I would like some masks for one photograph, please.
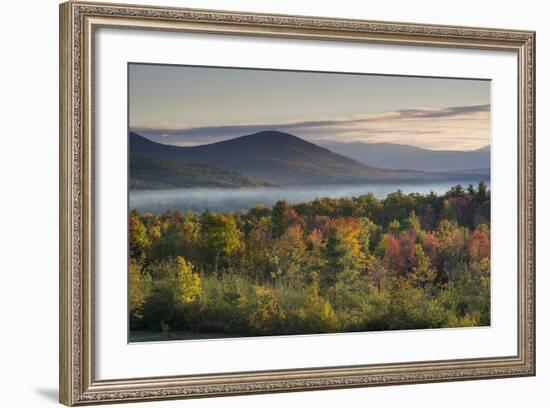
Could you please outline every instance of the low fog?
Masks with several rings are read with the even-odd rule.
[[[453,180],[433,183],[404,183],[339,185],[296,187],[251,188],[233,189],[211,188],[155,190],[143,190],[129,191],[129,210],[136,209],[142,212],[151,212],[155,213],[170,210],[192,211],[201,212],[207,209],[216,212],[246,210],[255,205],[260,204],[270,207],[279,200],[285,200],[291,203],[297,203],[309,201],[323,197],[339,198],[352,197],[373,193],[377,198],[383,198],[399,189],[406,193],[428,194],[431,190],[438,194],[443,194],[456,184],[461,184],[465,187],[469,184],[478,185],[478,180]]]

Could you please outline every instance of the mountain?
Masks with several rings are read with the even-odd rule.
[[[265,186],[266,184],[253,178],[242,175],[235,172],[227,171],[211,165],[205,164],[188,164],[173,160],[166,159],[159,157],[148,157],[132,155],[130,158],[130,189],[157,189],[180,188],[207,187],[237,188],[244,187],[256,187]]]
[[[476,152],[489,152],[489,154],[491,149],[490,145],[487,145],[483,147],[472,151]]]
[[[441,173],[428,173],[420,171],[408,171],[385,169],[367,165],[306,141],[290,134],[276,131],[265,131],[216,143],[198,146],[186,147],[166,145],[151,141],[134,132],[130,132],[130,155],[135,156],[160,157],[160,158],[192,164],[209,164],[225,170],[237,173],[274,184],[286,185],[370,182],[442,180],[452,178],[460,178],[461,174]]]
[[[487,171],[490,167],[490,146],[471,151],[442,151],[430,150],[407,145],[384,143],[365,143],[359,142],[347,143],[331,142],[322,145],[334,152],[351,158],[368,165],[394,169],[411,169],[425,171],[452,171],[468,169],[483,169]]]

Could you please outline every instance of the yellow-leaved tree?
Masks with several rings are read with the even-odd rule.
[[[129,290],[130,312],[133,317],[140,319],[143,317],[143,311],[142,309],[150,293],[152,284],[150,275],[143,273],[136,262],[132,261],[131,260],[129,270]]]
[[[193,302],[200,299],[202,294],[201,285],[201,280],[199,275],[193,271],[193,265],[183,257],[179,256],[176,261],[177,265],[178,273],[179,298],[181,302],[185,304]]]

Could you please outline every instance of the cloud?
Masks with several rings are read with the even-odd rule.
[[[320,143],[333,141],[348,142],[385,142],[407,144],[434,149],[458,149],[462,150],[473,149],[490,144],[490,104],[479,105],[459,106],[431,109],[424,108],[406,109],[390,112],[358,114],[344,117],[324,118],[306,118],[296,121],[273,123],[250,123],[195,127],[158,125],[147,127],[135,127],[131,129],[153,140],[168,144],[185,145],[193,145],[211,143],[266,130],[275,130],[291,133],[311,141]]]
[[[403,117],[416,118],[433,118],[450,117],[461,116],[465,114],[472,113],[477,113],[490,112],[490,104],[482,104],[484,105],[479,105],[461,106],[451,107],[440,109],[410,109],[398,111]]]

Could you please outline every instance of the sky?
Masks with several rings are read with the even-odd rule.
[[[131,63],[129,67],[129,128],[157,142],[186,146],[212,143],[265,130],[280,130],[321,145],[328,145],[335,142],[380,142],[406,144],[436,150],[473,150],[490,144],[490,81],[482,80],[289,71],[143,64]]]

